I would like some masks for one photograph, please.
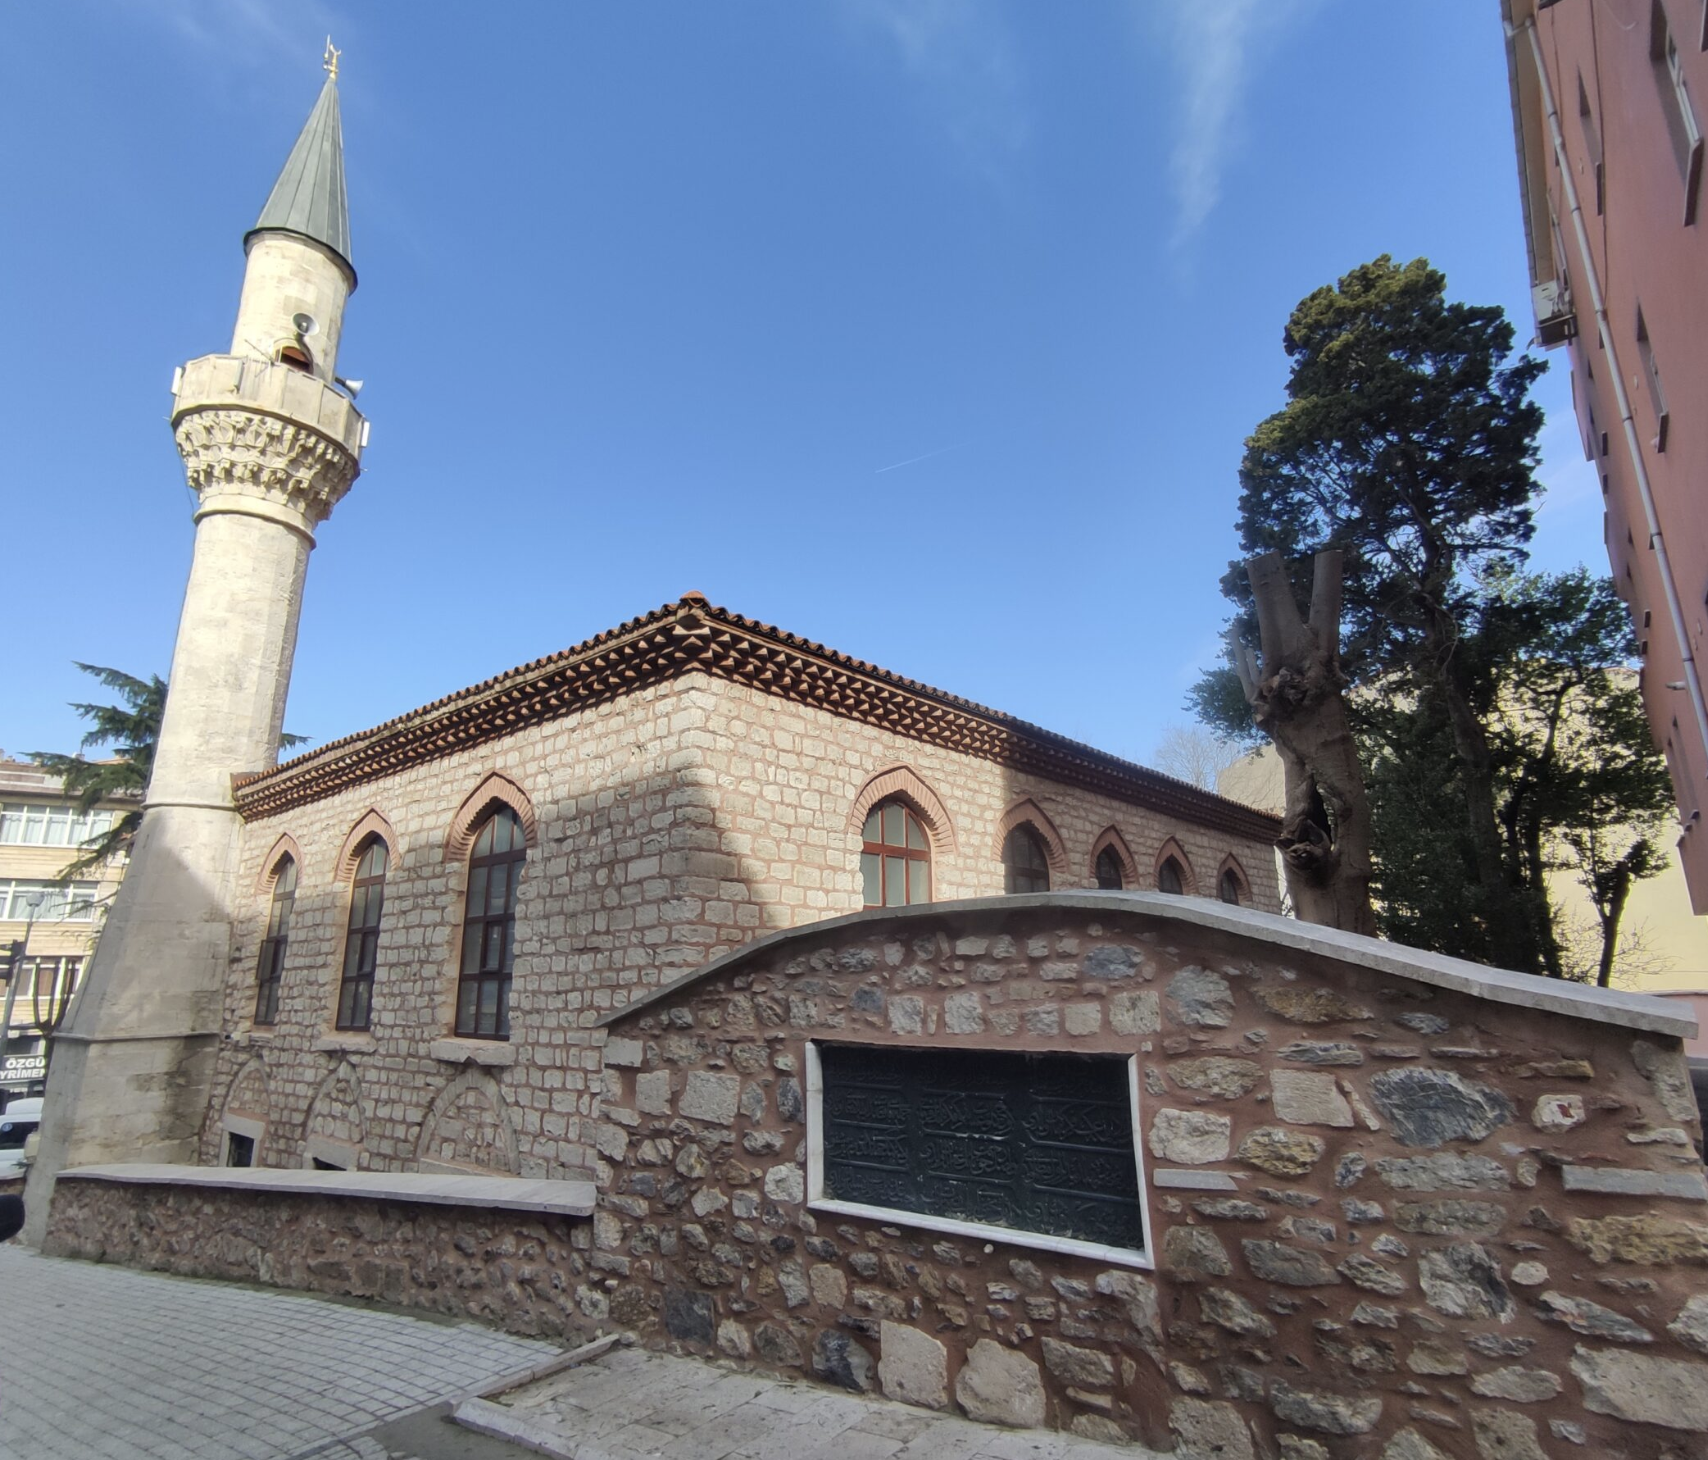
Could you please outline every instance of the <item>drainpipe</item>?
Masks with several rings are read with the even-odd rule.
[[[1651,484],[1637,434],[1631,404],[1611,334],[1605,304],[1594,265],[1589,236],[1565,148],[1561,126],[1534,19],[1528,17],[1521,28],[1527,32],[1556,159],[1600,339],[1606,353],[1621,424],[1645,516],[1651,549],[1655,552],[1668,613],[1681,655],[1686,687],[1692,705],[1704,753],[1708,755],[1708,707],[1687,632],[1685,619],[1658,518]]]

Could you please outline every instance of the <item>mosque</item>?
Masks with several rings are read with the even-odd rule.
[[[1272,817],[686,594],[587,641],[276,765],[308,559],[320,527],[357,480],[368,427],[336,369],[343,314],[354,289],[334,53],[322,92],[252,230],[232,344],[177,371],[171,422],[196,502],[194,551],[142,829],[76,1006],[54,1043],[26,1236],[55,1253],[388,1301],[568,1339],[617,1336],[997,1423],[1171,1449],[1178,1460],[1599,1454],[1663,1460],[1708,1436],[1708,1188],[1683,1045],[1696,1020],[1667,1001],[1485,968],[1278,916]]]
[[[765,933],[871,907],[1069,888],[1153,888],[1276,910],[1273,817],[711,604],[695,591],[576,646],[275,765],[308,560],[320,528],[357,479],[368,426],[336,368],[345,311],[355,287],[334,57],[320,95],[245,243],[247,263],[230,350],[189,361],[175,374],[172,425],[195,499],[196,538],[143,830],[56,1061],[36,1190],[58,1169],[116,1160],[598,1178],[601,1016],[638,994]]]

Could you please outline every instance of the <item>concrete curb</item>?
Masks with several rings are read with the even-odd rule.
[[[589,1443],[585,1444],[565,1443],[564,1438],[548,1427],[530,1422],[506,1407],[481,1398],[472,1398],[458,1403],[451,1412],[450,1418],[463,1428],[560,1460],[618,1460],[614,1455]]]
[[[478,1390],[462,1397],[481,1400],[489,1400],[511,1390],[599,1358],[616,1347],[632,1345],[636,1340],[632,1334],[619,1331],[590,1341],[524,1369],[514,1370],[491,1381]]]
[[[565,1446],[562,1435],[524,1419],[507,1406],[492,1402],[496,1396],[599,1358],[619,1346],[627,1346],[636,1342],[632,1334],[620,1332],[606,1335],[524,1369],[512,1371],[492,1381],[474,1393],[453,1403],[449,1418],[465,1428],[562,1460],[618,1460],[607,1452],[589,1444]]]

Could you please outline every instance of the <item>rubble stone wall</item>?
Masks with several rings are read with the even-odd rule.
[[[576,1218],[339,1197],[72,1179],[57,1183],[44,1252],[174,1273],[364,1298],[482,1321],[525,1335],[574,1336],[587,1330],[574,1296],[578,1272],[585,1273],[588,1223]]]
[[[1194,926],[1117,895],[930,908],[800,932],[739,956],[609,1023],[599,1143],[611,1170],[594,1219],[593,1277],[576,1295],[588,1319],[639,1329],[649,1341],[1010,1424],[1047,1424],[1099,1439],[1129,1437],[1198,1457],[1532,1460],[1578,1454],[1647,1460],[1703,1454],[1708,1423],[1708,1214],[1697,1118],[1678,1036],[1632,1026],[1609,999],[1605,1019],[1558,1012],[1545,991],[1481,994],[1268,940],[1278,921],[1217,911]],[[808,1165],[808,1041],[942,1048],[1123,1053],[1138,1059],[1138,1122],[1154,1267],[936,1231],[928,1219],[888,1221],[813,1210]]]

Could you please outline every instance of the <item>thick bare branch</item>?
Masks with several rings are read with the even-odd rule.
[[[1300,635],[1301,624],[1288,581],[1284,563],[1279,554],[1268,552],[1247,561],[1247,573],[1253,591],[1259,624],[1263,675],[1267,677],[1274,675],[1295,647]]]
[[[1314,573],[1310,617],[1310,625],[1319,645],[1332,650],[1338,646],[1343,576],[1343,555],[1340,550],[1331,549],[1316,553],[1314,561]]]

